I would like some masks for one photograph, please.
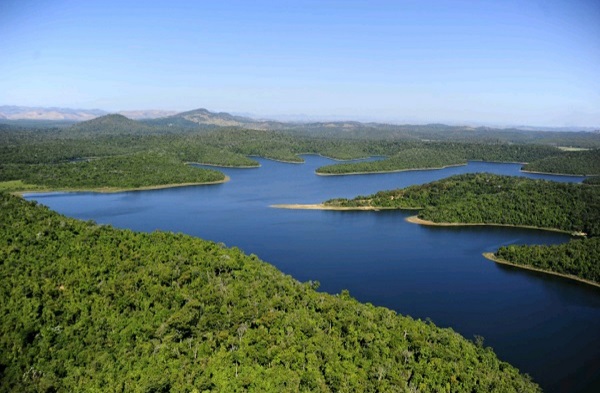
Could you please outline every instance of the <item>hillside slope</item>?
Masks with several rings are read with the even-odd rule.
[[[0,194],[0,381],[0,392],[69,391],[187,391],[326,392],[331,391],[380,392],[534,392],[540,389],[507,363],[499,361],[491,350],[466,340],[451,330],[397,315],[391,310],[357,302],[347,292],[334,296],[314,291],[315,283],[301,284],[253,256],[244,255],[240,250],[182,235],[158,232],[137,233],[70,219],[16,197]]]

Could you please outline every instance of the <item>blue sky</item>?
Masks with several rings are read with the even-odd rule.
[[[116,110],[147,109],[187,110],[202,107],[212,110],[268,116],[299,114],[418,123],[438,122],[493,125],[600,126],[600,0],[399,1],[151,1],[67,1],[1,0],[0,5],[0,105],[54,106]]]

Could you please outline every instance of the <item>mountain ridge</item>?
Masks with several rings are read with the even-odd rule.
[[[557,132],[599,132],[595,127],[544,127],[524,126],[504,127],[457,125],[451,125],[438,123],[418,124],[404,124],[382,121],[365,121],[333,119],[329,120],[318,120],[307,117],[306,121],[296,120],[285,121],[273,119],[236,115],[226,112],[213,112],[204,108],[199,108],[181,112],[161,110],[130,110],[114,112],[108,112],[101,109],[78,109],[55,107],[33,107],[9,105],[2,105],[0,109],[0,120],[15,122],[23,121],[68,122],[79,122],[91,120],[112,113],[116,113],[150,126],[175,126],[187,128],[238,127],[259,130],[265,130],[319,132],[341,131],[347,133],[373,130],[384,131],[393,129],[397,131],[412,131],[423,129],[431,130],[437,128],[453,131],[467,132],[474,131],[499,130],[509,132],[517,131],[532,132],[544,131]]]

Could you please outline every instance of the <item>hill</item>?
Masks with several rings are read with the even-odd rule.
[[[315,291],[317,283],[300,283],[253,256],[244,255],[240,250],[186,236],[160,232],[138,233],[71,219],[15,197],[0,193],[0,297],[0,392],[69,391],[142,391],[147,392],[188,391],[324,392],[337,391],[370,392],[380,391],[463,392],[539,392],[539,388],[510,365],[497,359],[492,350],[466,340],[453,331],[397,314],[391,310],[357,302],[345,291],[335,296]]]
[[[140,122],[128,118],[119,114],[109,114],[86,121],[75,124],[68,129],[67,132],[79,134],[111,135],[132,134],[140,134],[157,133],[156,129]]]

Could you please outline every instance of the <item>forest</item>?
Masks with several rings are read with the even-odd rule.
[[[544,270],[549,270],[558,273],[582,278],[586,280],[600,284],[600,244],[600,237],[596,237],[573,240],[565,244],[546,246],[533,245],[519,246],[513,245],[501,247],[494,255],[497,258],[508,261],[513,264],[528,266]]]
[[[224,181],[226,177],[220,172],[187,165],[178,160],[163,154],[141,153],[136,153],[124,156],[113,156],[53,164],[0,164],[0,186],[4,185],[5,190],[10,190],[10,181],[20,180],[22,184],[16,183],[14,188],[19,188],[23,183],[36,186],[35,190],[43,189],[52,190],[104,190],[137,189],[147,187],[184,184],[200,184]]]
[[[88,121],[61,127],[43,127],[44,123],[39,123],[37,127],[4,124],[0,124],[0,189],[19,191],[46,189],[76,189],[133,188],[181,183],[213,182],[224,176],[199,168],[184,167],[186,163],[198,163],[221,166],[256,167],[259,163],[251,157],[256,156],[288,162],[303,163],[302,154],[318,154],[338,160],[347,160],[376,156],[383,158],[375,161],[341,163],[318,168],[317,174],[341,174],[433,168],[465,164],[468,160],[530,162],[524,169],[566,173],[600,174],[598,150],[567,152],[558,149],[553,142],[543,138],[525,138],[519,143],[511,142],[515,138],[512,131],[506,131],[511,143],[500,137],[503,131],[486,130],[499,138],[465,138],[462,131],[449,127],[396,126],[359,127],[360,132],[335,132],[320,134],[307,129],[261,130],[198,124],[176,117],[144,122],[131,120],[121,115],[108,115]],[[568,133],[553,134],[567,145],[594,145],[593,133],[572,133],[572,139],[568,140]],[[437,141],[417,137],[422,132],[438,134]],[[119,176],[112,176],[102,171],[111,171]],[[127,168],[114,169],[120,164]]]
[[[452,330],[354,300],[346,290],[336,295],[317,292],[318,282],[300,283],[252,255],[244,255],[240,250],[180,234],[162,232],[140,233],[67,218],[43,206],[0,192],[0,294],[0,392],[115,391],[167,392],[172,391],[388,392],[393,391],[452,392],[537,392],[541,389],[512,366],[500,360],[481,340],[468,341]]]
[[[179,234],[159,232],[144,234],[71,219],[6,193],[29,190],[116,190],[180,184],[224,181],[222,172],[195,167],[192,163],[242,167],[258,167],[253,155],[301,164],[303,154],[318,154],[340,160],[380,156],[380,161],[346,163],[319,168],[318,172],[336,174],[426,168],[463,164],[468,160],[546,162],[544,170],[564,172],[558,157],[569,156],[568,171],[578,171],[595,159],[594,153],[564,152],[556,146],[598,147],[588,133],[527,134],[433,126],[408,128],[404,126],[324,125],[276,130],[194,124],[184,119],[138,122],[113,114],[87,122],[51,128],[42,123],[0,124],[0,293],[0,392],[109,391],[308,391],[537,392],[540,388],[510,365],[502,361],[480,340],[470,342],[451,330],[354,300],[346,290],[336,296],[318,292],[316,282],[299,283],[253,255],[244,255],[240,250]],[[498,257],[597,280],[597,267],[585,261],[597,261],[600,205],[596,178],[589,178],[589,185],[559,184],[480,174],[454,177],[433,183],[349,200],[328,200],[328,205],[351,206],[366,204],[380,208],[419,208],[421,218],[436,221],[493,222],[554,228],[570,232],[586,232],[588,237],[554,249],[509,247],[498,250]],[[555,267],[554,259],[544,257],[548,252],[567,256]],[[574,269],[576,259],[584,261]],[[471,136],[486,134],[481,140]]]
[[[479,143],[427,142],[413,147],[401,148],[392,155],[381,161],[335,164],[316,169],[318,174],[340,174],[385,172],[416,169],[431,169],[454,165],[465,165],[468,160],[510,162],[535,162],[541,159],[561,154],[560,150],[553,147],[533,145],[487,144]]]
[[[600,266],[597,261],[599,243],[596,239],[600,234],[600,188],[592,185],[554,182],[481,173],[454,176],[431,183],[388,191],[383,191],[367,196],[359,196],[353,199],[335,199],[324,202],[325,206],[344,207],[372,207],[380,209],[419,209],[418,218],[436,223],[451,223],[512,225],[556,230],[588,236],[589,240],[574,240],[566,245],[556,246],[527,246],[502,248],[496,255],[510,262],[530,265],[560,273],[571,274],[596,282],[600,274]],[[554,251],[554,258],[545,258]],[[577,268],[572,267],[579,260]]]
[[[568,151],[556,156],[551,156],[529,163],[522,168],[527,171],[564,174],[589,175],[600,175],[600,149],[576,151]]]

